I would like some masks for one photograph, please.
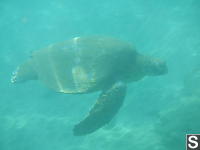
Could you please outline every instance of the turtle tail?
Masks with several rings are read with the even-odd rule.
[[[33,61],[29,60],[27,61],[18,67],[17,67],[16,71],[13,72],[11,79],[11,83],[19,83],[24,82],[28,80],[36,80],[37,78],[36,72],[34,70],[32,64],[32,62]]]

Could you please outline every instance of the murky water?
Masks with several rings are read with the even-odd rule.
[[[20,1],[0,0],[0,90],[0,150],[111,150],[185,150],[185,134],[196,134],[200,133],[200,121],[198,120],[200,112],[200,74],[199,76],[200,64],[200,0],[171,0],[167,1],[155,0],[104,0],[100,1],[94,0],[67,0],[41,1],[37,0],[33,1],[19,0]],[[75,124],[85,117],[99,95],[99,92],[95,93],[79,95],[72,95],[57,93],[49,89],[38,81],[32,81],[21,84],[12,84],[10,80],[12,73],[19,64],[30,58],[33,51],[40,49],[54,43],[62,41],[79,36],[92,36],[96,35],[113,36],[133,44],[140,53],[160,58],[166,61],[168,66],[168,74],[163,76],[155,77],[147,77],[140,81],[128,85],[126,97],[123,105],[119,112],[109,124],[93,133],[86,136],[77,137],[73,135],[72,131]]]

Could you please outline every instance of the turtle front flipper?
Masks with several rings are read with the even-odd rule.
[[[75,136],[80,136],[88,134],[93,132],[102,127],[106,124],[109,123],[119,110],[123,103],[125,97],[126,91],[126,86],[125,84],[121,82],[116,82],[118,83],[113,84],[109,89],[101,93],[101,94],[96,103],[90,111],[88,116],[86,118],[76,125],[75,126],[73,131]]]

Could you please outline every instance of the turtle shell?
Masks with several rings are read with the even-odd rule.
[[[56,91],[66,93],[82,93],[92,91],[102,90],[117,80],[124,80],[126,75],[130,73],[130,69],[134,64],[134,60],[136,56],[136,51],[127,43],[113,38],[101,37],[85,37],[83,38],[77,37],[70,40],[60,43],[51,45],[46,48],[36,51],[33,53],[32,57],[34,69],[36,72],[39,80],[46,84],[49,87]]]

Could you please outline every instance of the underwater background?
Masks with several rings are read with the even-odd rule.
[[[200,133],[200,119],[199,121],[200,107],[200,0],[168,0],[164,1],[160,0],[87,0],[36,0],[32,1],[26,0],[20,0],[16,1],[8,0],[0,0],[0,115],[0,150],[118,150],[185,150],[185,133]],[[82,95],[70,95],[57,93],[48,89],[42,84],[32,81],[22,84],[13,85],[10,80],[13,71],[30,56],[32,51],[42,48],[50,44],[69,39],[76,36],[88,36],[91,35],[106,35],[116,37],[132,43],[136,46],[138,51],[144,54],[161,58],[167,62],[169,70],[168,75],[157,77],[148,77],[138,82],[129,84],[126,99],[124,104],[120,111],[111,123],[92,134],[80,137],[73,136],[72,130],[74,125],[82,119],[94,103],[99,93],[86,94]]]

